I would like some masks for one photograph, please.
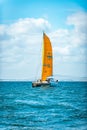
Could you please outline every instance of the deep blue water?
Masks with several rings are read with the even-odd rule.
[[[0,130],[87,130],[87,82],[59,82],[58,86],[52,87],[44,87],[32,88],[31,83],[32,82],[0,82]]]

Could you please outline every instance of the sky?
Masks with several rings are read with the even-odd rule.
[[[54,77],[60,80],[81,80],[79,81],[87,80],[87,61],[86,57],[87,53],[87,40],[86,36],[87,32],[87,27],[86,23],[87,19],[87,7],[86,0],[31,0],[0,0],[0,79],[11,80],[34,80],[41,77],[41,54],[43,31],[48,35],[51,41],[53,49],[53,73]]]

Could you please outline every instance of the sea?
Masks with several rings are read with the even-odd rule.
[[[57,86],[51,87],[47,87],[49,86],[41,87],[32,87],[32,82],[28,81],[1,81],[0,84],[0,130],[87,130],[87,82],[71,82],[65,81],[63,82],[59,81]]]

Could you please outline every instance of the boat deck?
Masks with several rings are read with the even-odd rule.
[[[51,84],[47,82],[33,82],[32,85],[32,87],[37,87],[49,85]]]

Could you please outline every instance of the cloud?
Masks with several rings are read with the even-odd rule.
[[[15,39],[22,37],[23,35],[23,37],[28,35],[29,36],[35,33],[41,33],[41,32],[46,30],[47,32],[51,27],[51,26],[48,21],[42,18],[37,19],[31,18],[27,18],[23,19],[20,19],[14,23],[13,23],[9,25],[5,25],[1,24],[0,27],[0,39],[5,40],[5,36],[6,38],[7,36],[11,38],[17,38]]]
[[[13,63],[13,59],[17,60],[17,57],[22,56],[29,55],[29,53],[33,52],[33,49],[34,51],[36,47],[31,44],[35,44],[33,45],[37,44],[40,45],[38,44],[42,41],[40,40],[39,42],[39,37],[41,37],[41,32],[44,30],[48,31],[51,27],[51,26],[47,20],[41,18],[37,19],[31,18],[27,18],[23,19],[20,19],[14,23],[13,23],[9,25],[0,25],[0,41],[2,53],[1,56],[4,62],[9,61],[11,60],[11,57],[12,57],[12,61]],[[38,48],[35,50],[38,51]],[[7,56],[7,61],[6,59]],[[8,58],[9,56],[10,58]],[[5,58],[5,61],[4,60]]]
[[[0,59],[0,66],[2,71],[1,76],[1,77],[5,77],[6,76],[9,78],[15,78],[19,76],[19,78],[23,76],[23,75],[28,77],[28,75],[33,75],[31,76],[32,78],[37,68],[38,60],[39,62],[41,58],[40,53],[41,55],[41,49],[40,51],[42,40],[42,32],[44,31],[49,32],[49,31],[51,27],[50,23],[46,20],[42,18],[35,19],[33,18],[26,18],[24,19],[20,19],[17,21],[11,24],[5,25],[6,24],[1,24],[0,27],[0,48],[1,52]],[[32,65],[33,67],[31,67],[31,63]],[[39,53],[39,57],[38,55]],[[33,70],[31,69],[33,68]],[[32,73],[31,71],[32,70]]]
[[[52,39],[54,51],[55,56],[57,55],[62,56],[62,60],[65,59],[66,59],[66,62],[72,61],[73,62],[84,62],[85,64],[86,60],[87,44],[87,40],[86,36],[87,32],[86,29],[87,31],[86,27],[87,28],[86,24],[87,14],[84,12],[80,12],[78,13],[73,14],[70,16],[68,16],[67,21],[66,19],[68,26],[69,24],[69,27],[65,29],[59,29],[52,33],[52,37],[51,37]],[[59,59],[61,60],[60,57]]]
[[[41,18],[37,19],[31,18],[26,18],[24,19],[20,19],[15,23],[10,25],[10,29],[9,27],[8,32],[10,35],[16,36],[15,35],[30,34],[38,32],[41,32],[46,29],[46,30],[50,28],[50,25],[48,21]]]
[[[87,13],[83,12],[78,12],[74,14],[73,14],[67,18],[67,24],[69,25],[73,25],[75,30],[75,31],[79,33],[80,32],[86,32],[87,30],[87,22],[86,24],[87,18]]]
[[[54,47],[55,54],[57,52],[61,55],[65,55],[63,56],[68,55],[70,54],[69,47],[67,46],[65,47]]]
[[[54,58],[54,65],[55,63],[58,67],[58,63],[62,62],[63,64],[64,62],[71,63],[77,62],[78,63],[85,63],[86,61],[87,43],[86,34],[86,24],[87,14],[84,12],[80,12],[73,14],[67,18],[66,23],[66,28],[63,28],[52,31],[51,30],[52,25],[46,20],[42,18],[34,19],[36,18],[30,18],[20,19],[13,23],[8,25],[2,24],[0,26],[0,38],[1,58],[1,63],[2,69],[5,74],[3,75],[6,75],[6,73],[11,73],[9,74],[11,77],[12,73],[15,75],[15,71],[19,76],[19,77],[25,73],[26,73],[27,77],[29,73],[30,75],[34,76],[37,69],[37,65],[40,64],[41,60],[41,51],[42,37],[42,33],[43,31],[47,32],[47,33],[50,38],[52,42]],[[32,67],[33,69],[31,73],[31,71]]]

